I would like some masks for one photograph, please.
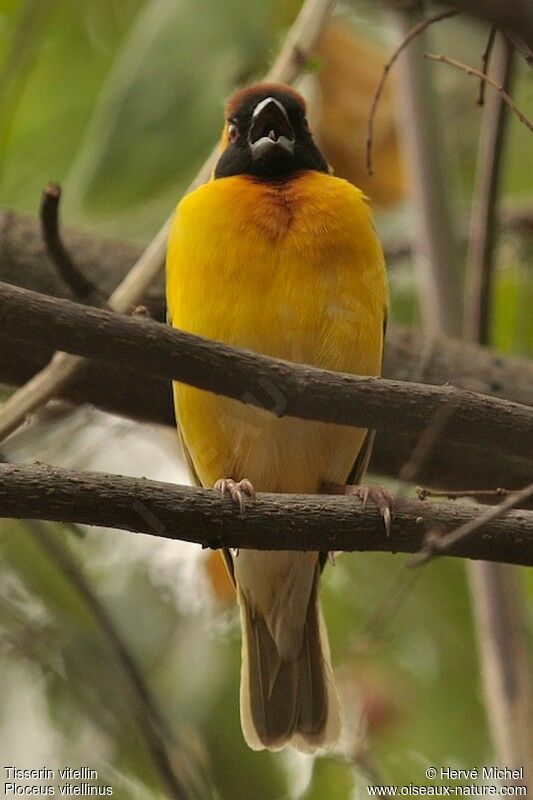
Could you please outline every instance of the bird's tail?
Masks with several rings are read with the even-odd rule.
[[[289,744],[303,752],[312,753],[321,748],[331,748],[337,743],[340,733],[340,708],[331,665],[329,644],[318,592],[318,569],[308,606],[301,647],[297,656],[291,660],[282,659],[263,616],[252,609],[243,593],[239,591],[242,628],[242,654],[240,700],[241,726],[248,745],[255,750],[265,749],[276,751]]]

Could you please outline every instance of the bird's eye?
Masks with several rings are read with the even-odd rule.
[[[240,133],[237,124],[233,122],[228,122],[228,138],[231,143],[233,143],[237,141],[240,135]]]
[[[303,128],[305,132],[310,132],[310,125],[309,120],[307,116],[304,116],[302,122]]]

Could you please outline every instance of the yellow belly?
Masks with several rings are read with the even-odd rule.
[[[285,184],[264,184],[242,176],[216,180],[194,192],[180,203],[170,238],[167,266],[167,298],[172,323],[175,327],[277,357],[330,369],[376,376],[380,371],[387,298],[386,280],[382,254],[367,207],[360,192],[346,182],[320,173],[305,173]],[[327,424],[277,417],[260,409],[176,383],[174,389],[176,410],[183,440],[201,483],[210,486],[220,477],[249,478],[259,491],[315,492],[323,480],[345,482],[359,450],[366,431]]]

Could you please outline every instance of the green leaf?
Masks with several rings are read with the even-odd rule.
[[[79,154],[68,178],[68,185],[73,195],[77,191],[81,203],[93,213],[110,214],[136,203],[148,202],[171,184],[192,178],[198,166],[220,134],[223,117],[222,101],[244,77],[251,74],[264,61],[268,51],[267,14],[269,3],[264,0],[251,5],[243,0],[179,0],[149,0],[142,9],[118,58],[117,63],[99,100]]]

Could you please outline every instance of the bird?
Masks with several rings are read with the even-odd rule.
[[[209,181],[181,199],[172,222],[167,251],[167,303],[169,323],[178,329],[276,358],[342,372],[370,376],[380,375],[389,299],[384,257],[368,203],[362,192],[347,181],[334,176],[313,137],[303,96],[284,84],[261,83],[236,91],[227,103],[219,158]],[[320,597],[320,578],[329,553],[242,549],[223,553],[236,593],[242,627],[240,702],[240,719],[244,737],[250,749],[278,751],[288,745],[307,753],[335,748],[341,732],[341,713]],[[361,485],[374,439],[374,431],[274,414],[245,400],[257,389],[243,386],[242,402],[174,381],[173,394],[179,436],[193,483],[215,490],[241,514],[254,501],[256,492],[353,494],[374,501],[389,528],[393,501],[385,489]],[[275,387],[266,385],[261,388],[282,409]]]

